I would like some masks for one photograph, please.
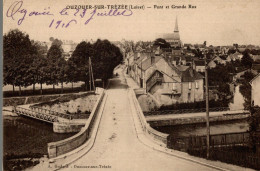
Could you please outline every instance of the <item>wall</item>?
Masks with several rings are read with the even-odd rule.
[[[164,120],[150,121],[147,122],[153,127],[162,126],[167,126],[182,125],[193,124],[204,123],[206,122],[205,117],[192,117],[188,118],[180,118]],[[218,122],[232,120],[236,120],[245,119],[249,117],[249,114],[229,114],[231,115],[226,115],[210,117],[210,122]]]
[[[167,145],[167,140],[168,134],[165,134],[157,131],[151,127],[150,126],[147,122],[145,118],[141,108],[138,102],[135,94],[133,90],[131,89],[130,88],[130,92],[133,99],[135,108],[139,119],[144,133],[147,137],[156,143],[162,146],[166,147]]]
[[[257,77],[253,80],[253,81],[251,85],[252,87],[252,101],[254,101],[254,106],[256,106],[256,105],[260,106],[260,87],[259,89],[260,85],[260,76],[259,76]]]
[[[205,72],[205,66],[195,66],[195,70],[198,72]]]
[[[56,133],[68,133],[79,132],[85,125],[85,123],[70,123],[72,122],[67,123],[55,122],[53,124],[53,131]]]
[[[26,104],[34,103],[45,102],[55,99],[60,96],[62,95],[44,95],[42,96],[37,96],[21,97],[17,97],[3,98],[3,106],[9,106],[20,105],[24,105],[26,101]],[[26,100],[27,97],[27,102]]]
[[[91,113],[89,118],[86,123],[86,125],[82,128],[80,132],[73,136],[61,141],[48,143],[48,152],[49,158],[54,158],[58,156],[62,155],[71,151],[79,147],[83,144],[90,138],[93,125],[95,121],[96,115],[97,117],[98,110],[100,106],[104,96],[104,89],[101,93],[100,91],[100,96],[97,101]]]

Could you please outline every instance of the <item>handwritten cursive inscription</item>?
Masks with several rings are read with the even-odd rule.
[[[80,18],[80,20],[83,20],[85,25],[86,25],[92,20],[96,17],[108,17],[125,16],[123,17],[131,16],[133,13],[131,9],[117,10],[119,9],[111,9],[108,11],[100,11],[96,8],[92,10],[88,9],[71,9],[65,8],[60,11],[59,11],[57,15],[63,16],[67,16],[66,21],[61,20],[55,21],[55,18],[52,17],[52,19],[49,25],[49,28],[65,28],[69,27],[72,23],[74,24],[78,24],[77,18]],[[6,13],[7,18],[12,18],[12,20],[16,20],[17,18],[17,25],[21,25],[26,18],[26,17],[37,16],[54,16],[54,14],[50,12],[50,7],[46,8],[42,11],[41,12],[37,11],[29,11],[25,8],[23,8],[23,0],[19,0],[21,1],[15,1],[8,9]]]
[[[8,9],[6,15],[8,17],[12,18],[14,21],[15,19],[14,17],[19,15],[19,14],[21,15],[19,19],[18,20],[18,25],[21,25],[25,18],[28,13],[28,16],[32,16],[45,15],[54,15],[49,11],[50,7],[48,7],[48,11],[45,7],[44,11],[41,12],[35,11],[28,12],[26,9],[22,8],[23,2],[24,1],[15,1]]]

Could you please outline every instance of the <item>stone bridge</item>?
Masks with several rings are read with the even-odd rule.
[[[243,170],[243,168],[219,162],[210,161],[200,158],[192,157],[185,153],[165,148],[168,134],[161,133],[153,129],[147,122],[134,93],[133,89],[136,85],[131,78],[123,74],[123,68],[119,66],[117,73],[121,73],[118,78],[111,79],[108,88],[97,102],[88,120],[79,133],[67,139],[61,141],[49,143],[48,148],[49,164],[48,169],[59,170],[57,169],[65,170],[82,169],[95,170],[99,169],[122,170],[132,171],[137,170],[207,170]],[[33,168],[35,170],[41,170],[46,169],[43,165],[39,165]]]

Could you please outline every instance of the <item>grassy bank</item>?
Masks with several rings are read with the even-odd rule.
[[[259,154],[255,151],[252,149],[246,146],[228,146],[230,147],[226,147],[212,148],[210,151],[210,160],[216,160],[227,163],[233,164],[244,167],[260,170],[260,154]],[[189,149],[188,152],[190,155],[206,158],[206,150],[205,148],[201,149]]]

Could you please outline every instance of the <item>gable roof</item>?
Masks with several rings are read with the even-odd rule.
[[[181,72],[182,74],[181,73],[182,77],[182,82],[195,82],[193,81],[205,78],[200,74],[191,68],[190,68],[186,70]]]
[[[203,60],[194,60],[195,65],[198,66],[205,66],[205,61]]]
[[[175,67],[180,71],[186,71],[189,67],[190,66],[178,65]]]
[[[138,67],[142,69],[144,71],[151,67],[152,65],[156,63],[161,59],[163,58],[160,56],[151,56],[153,57],[149,57],[143,61],[138,64]],[[152,58],[154,58],[153,64],[152,62]]]

